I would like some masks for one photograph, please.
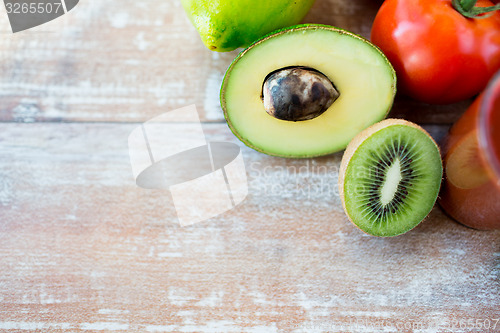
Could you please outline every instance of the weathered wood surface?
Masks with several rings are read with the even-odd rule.
[[[65,16],[29,31],[12,35],[5,15],[0,15],[0,28],[3,32],[0,44],[0,121],[98,121],[141,122],[147,120],[160,113],[192,104],[197,104],[204,121],[223,121],[219,100],[219,89],[226,69],[238,52],[220,53],[211,52],[203,46],[196,31],[189,22],[180,5],[180,1],[154,0],[143,1],[129,0],[109,1],[81,1],[79,5]],[[371,23],[381,2],[372,0],[318,0],[303,22],[330,24],[349,30],[369,38]],[[422,123],[452,123],[465,108],[467,103],[441,107],[425,105],[402,97],[397,100],[393,115]]]
[[[225,70],[237,52],[218,54],[206,50],[182,11],[179,1],[84,0],[66,16],[27,32],[11,35],[5,15],[0,14],[0,264],[0,331],[262,332],[485,332],[467,325],[467,320],[492,323],[500,317],[500,233],[475,231],[451,221],[437,206],[425,222],[404,236],[391,239],[370,238],[351,225],[342,210],[336,187],[341,154],[306,160],[281,159],[260,154],[240,144],[224,124],[217,94]],[[208,140],[234,142],[242,148],[249,188],[248,198],[236,208],[210,220],[188,227],[180,227],[169,191],[141,189],[134,184],[126,141],[131,131],[142,122],[162,113],[196,103]],[[368,37],[372,20],[381,1],[318,0],[304,21],[337,25]],[[399,96],[391,115],[421,122],[438,141],[453,121],[466,109],[468,101],[444,107],[428,106]],[[192,131],[195,124],[182,122],[170,124],[176,133]]]
[[[242,146],[250,190],[247,199],[233,210],[200,224],[182,228],[177,224],[175,211],[168,191],[139,189],[134,183],[128,158],[127,138],[135,124],[57,124],[0,124],[0,144],[2,148],[0,202],[0,330],[101,330],[165,332],[402,332],[401,325],[423,325],[414,332],[451,331],[445,328],[458,319],[498,319],[499,299],[499,233],[475,231],[451,221],[436,207],[426,221],[406,235],[392,239],[380,239],[367,236],[351,225],[343,214],[336,188],[337,172],[342,154],[308,160],[288,160],[264,155]],[[205,124],[208,140],[237,142],[224,124]],[[440,127],[427,127],[434,135],[439,136]],[[189,130],[191,125],[172,124]]]

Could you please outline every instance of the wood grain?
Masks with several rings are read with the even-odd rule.
[[[9,35],[6,17],[0,17],[0,25],[5,31],[0,41],[0,121],[28,122],[37,121],[142,122],[166,111],[194,104],[200,109],[202,121],[221,122],[223,118],[219,100],[219,90],[225,71],[238,52],[220,53],[210,51],[204,47],[196,31],[185,15],[179,1],[150,0],[146,2],[131,0],[109,1],[82,1],[75,10],[57,20],[25,32]],[[317,0],[303,22],[328,24],[340,27],[369,38],[372,21],[381,2],[370,0]],[[465,102],[444,107],[427,105],[403,98],[402,102],[396,103],[393,112],[398,116],[422,123],[438,123],[449,124],[455,121],[469,103]]]
[[[208,140],[235,142],[242,148],[248,177],[249,193],[247,199],[233,210],[202,223],[182,228],[178,226],[174,207],[168,191],[144,190],[135,186],[128,159],[127,136],[137,124],[0,124],[1,174],[0,201],[0,331],[103,331],[180,332],[424,332],[446,332],[459,319],[493,319],[499,316],[499,232],[481,232],[464,227],[450,220],[436,207],[426,221],[406,235],[390,239],[369,237],[351,225],[342,211],[336,188],[341,154],[306,160],[281,159],[260,154],[237,143],[225,124],[203,124]],[[442,126],[429,126],[428,130],[437,138],[443,132]],[[190,130],[191,124],[170,124]]]
[[[224,72],[238,51],[220,54],[207,51],[184,14],[179,1],[110,0],[106,1],[81,1],[69,14],[35,29],[15,34],[10,33],[6,15],[0,14],[0,233],[0,332],[17,332],[345,332],[494,332],[495,319],[500,318],[500,232],[478,232],[450,220],[437,205],[423,224],[403,236],[387,239],[368,237],[350,224],[343,212],[337,190],[338,170],[343,153],[303,160],[270,157],[243,146],[228,129],[222,117],[218,96]],[[133,129],[157,115],[192,104],[197,105],[207,140],[237,143],[243,153],[248,181],[248,197],[236,208],[202,223],[180,228],[171,194],[166,190],[145,190],[134,184],[126,140]],[[332,24],[369,38],[371,23],[382,0],[317,0],[304,22]],[[429,106],[398,95],[390,116],[408,119],[423,124],[438,142],[471,101],[445,106]],[[181,120],[165,125],[168,144],[194,131],[197,124]],[[490,330],[478,328],[477,320],[491,325]],[[470,319],[477,326],[463,328]]]

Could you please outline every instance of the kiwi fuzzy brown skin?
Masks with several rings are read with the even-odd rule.
[[[345,151],[340,165],[338,182],[339,188],[339,193],[343,208],[350,222],[360,230],[367,234],[373,236],[358,226],[352,219],[347,212],[344,194],[344,185],[346,170],[351,159],[360,145],[368,138],[377,132],[387,127],[394,125],[406,125],[420,130],[427,133],[423,128],[414,123],[401,119],[390,119],[390,118],[379,122],[367,128],[356,136],[352,140],[348,145]],[[427,134],[434,144],[439,152],[439,146],[431,136]],[[375,236],[379,238],[383,236]]]

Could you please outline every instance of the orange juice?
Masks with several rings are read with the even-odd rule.
[[[472,228],[488,230],[495,229],[500,229],[500,71],[490,82],[485,91],[480,95],[451,129],[445,140],[442,148],[445,176],[439,202],[442,208],[452,217],[459,222]]]

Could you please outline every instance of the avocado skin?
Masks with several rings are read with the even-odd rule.
[[[267,34],[252,43],[246,48],[239,52],[227,69],[223,79],[219,95],[221,106],[227,124],[232,133],[242,142],[248,147],[262,153],[272,156],[287,158],[309,158],[318,157],[335,153],[341,150],[333,150],[320,153],[312,153],[299,155],[295,154],[282,153],[274,152],[272,153],[263,149],[247,138],[241,136],[230,120],[228,110],[226,106],[226,96],[225,92],[232,70],[239,60],[247,54],[251,50],[268,39],[275,38],[283,34],[304,30],[330,30],[340,34],[345,34],[367,43],[377,50],[388,66],[392,77],[392,96],[391,103],[388,105],[384,115],[379,119],[381,120],[387,117],[392,108],[393,102],[397,89],[397,80],[396,73],[392,65],[383,52],[375,45],[371,43],[368,39],[344,29],[330,25],[306,23],[308,24],[299,24],[292,26],[278,29]]]
[[[227,52],[240,47],[246,47],[263,36],[275,30],[299,23],[307,13],[313,4],[314,0],[241,0],[217,0],[213,1],[203,0],[180,0],[190,20],[198,32],[205,46],[212,51]]]

